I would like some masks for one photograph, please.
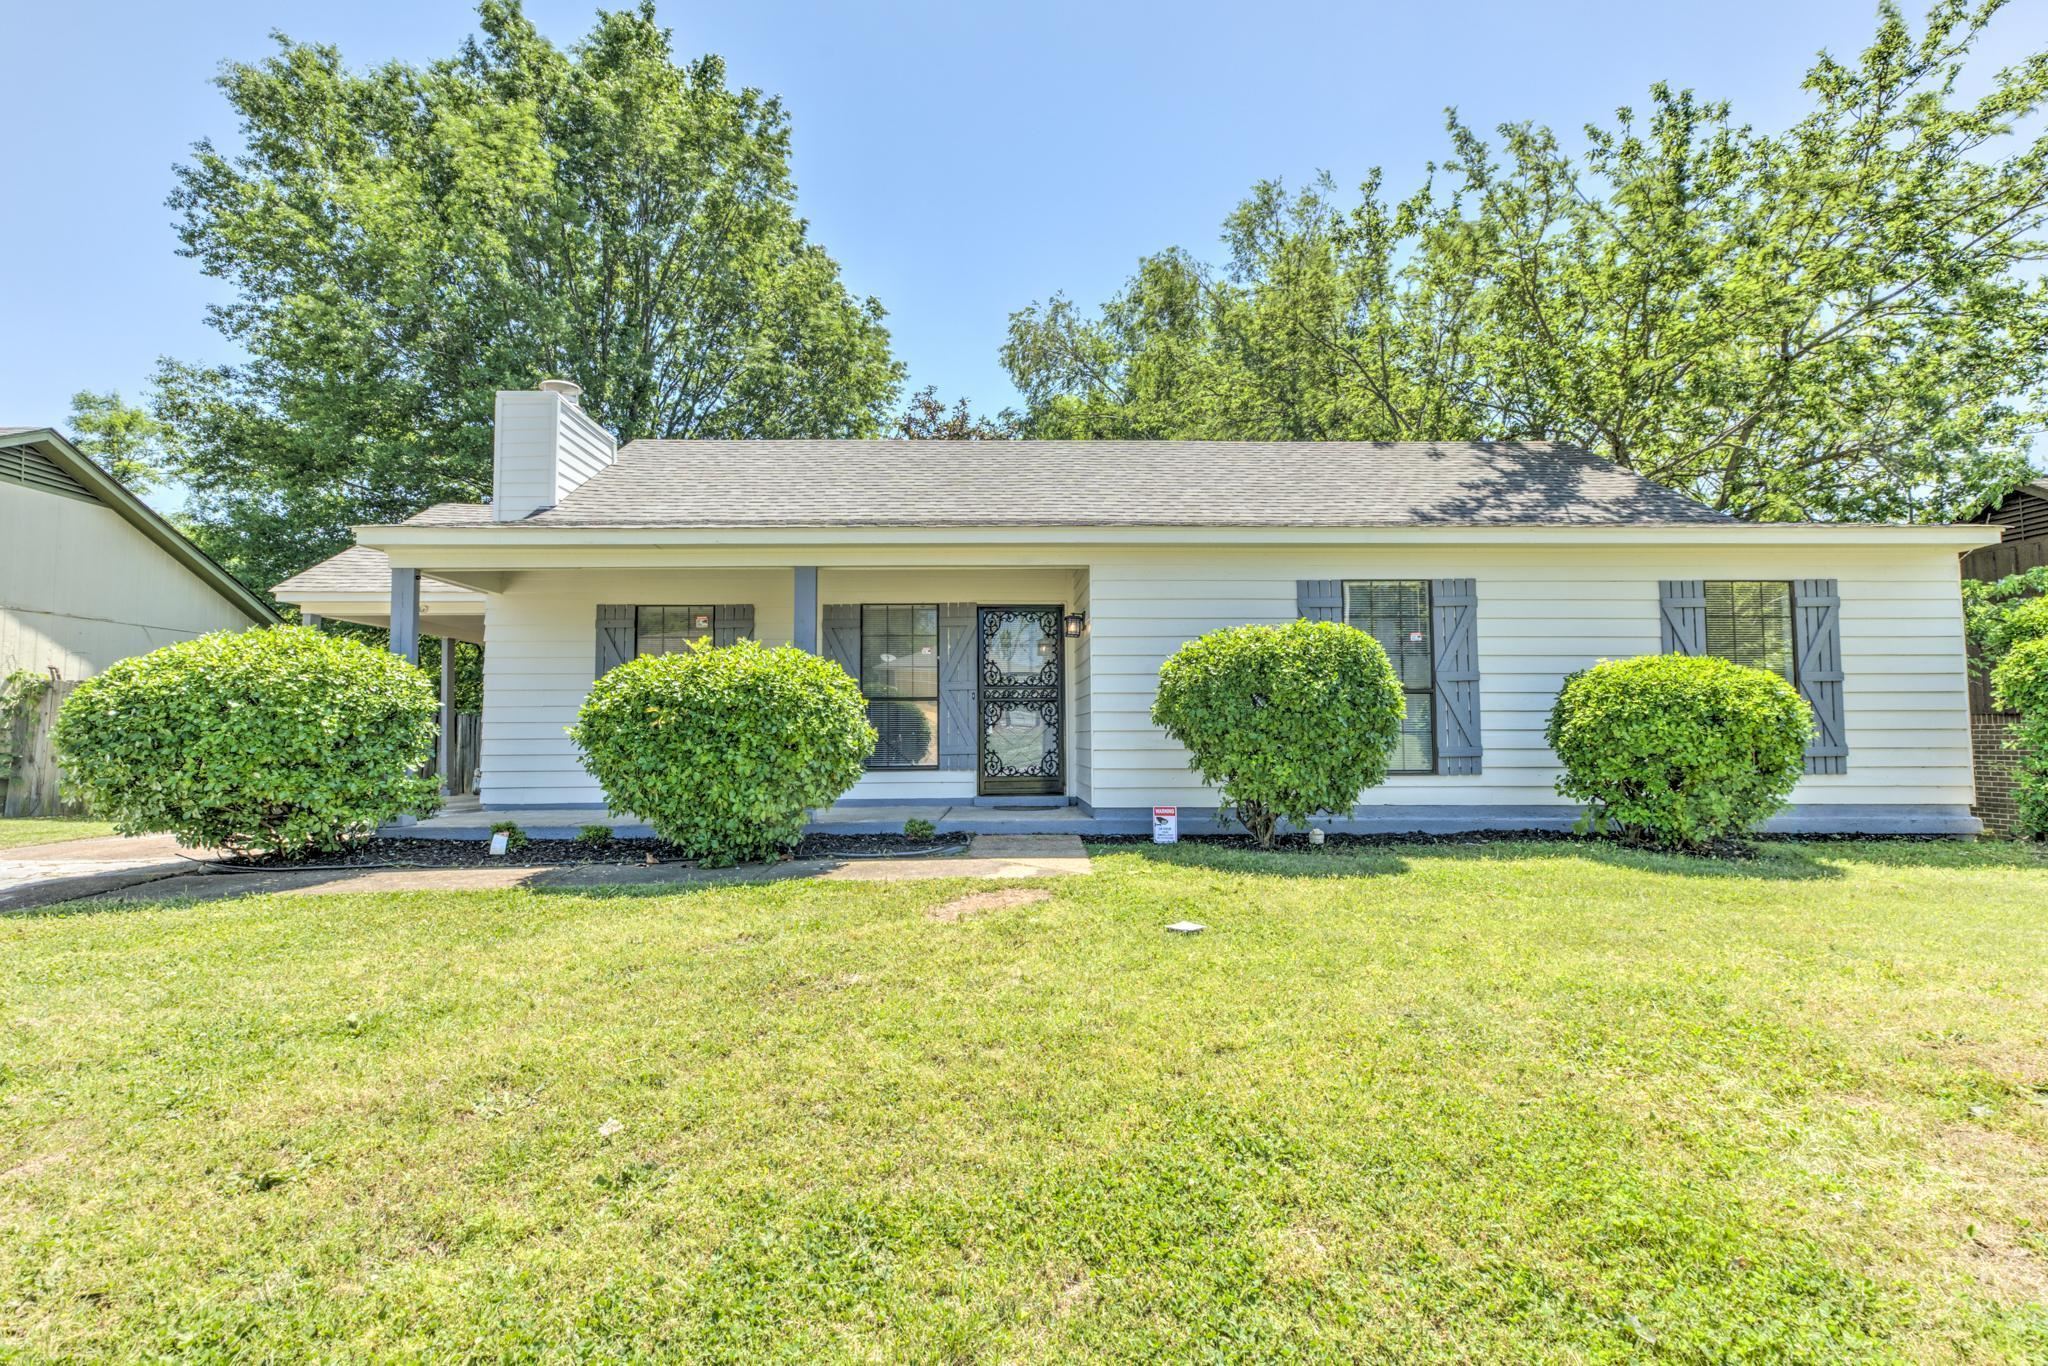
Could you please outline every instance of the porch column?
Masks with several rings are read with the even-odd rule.
[[[412,664],[419,664],[419,571],[415,568],[393,568],[390,601],[389,630],[389,650]]]
[[[440,640],[440,711],[441,725],[438,748],[438,756],[441,790],[444,795],[452,793],[452,767],[455,754],[456,713],[455,708],[455,665],[456,643],[454,637],[442,636]]]
[[[799,649],[815,654],[818,648],[818,569],[814,566],[799,566],[794,569],[794,615],[793,644]]]
[[[321,629],[323,618],[317,614],[301,612],[300,624],[305,627],[317,631]]]

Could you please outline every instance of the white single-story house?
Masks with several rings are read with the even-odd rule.
[[[1180,807],[1184,827],[1203,829],[1217,801],[1149,717],[1159,666],[1181,643],[1218,627],[1308,617],[1352,622],[1384,643],[1410,693],[1393,776],[1332,827],[1395,832],[1569,827],[1578,811],[1558,797],[1543,724],[1563,677],[1598,660],[1665,651],[1717,654],[1780,671],[1811,701],[1819,727],[1785,830],[1975,833],[1957,553],[1996,538],[1996,527],[1754,524],[1732,519],[1588,453],[1540,443],[924,442],[881,440],[614,440],[578,406],[572,383],[497,395],[494,495],[488,503],[437,505],[398,525],[358,527],[358,547],[277,587],[309,614],[398,625],[394,648],[408,648],[421,630],[485,644],[481,814],[528,812],[529,829],[570,829],[604,804],[565,732],[595,676],[636,654],[746,636],[826,653],[860,681],[881,739],[866,775],[830,817],[851,826],[937,812],[953,827],[1147,829],[1154,806]]]
[[[245,587],[60,433],[47,427],[0,427],[0,676],[18,669],[75,681],[95,674],[121,659],[213,631],[277,624],[278,616],[262,596]]]

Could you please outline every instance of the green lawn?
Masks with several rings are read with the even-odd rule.
[[[1559,846],[1450,847],[1262,857],[1192,847],[1098,851],[1096,876],[1044,883],[1050,900],[959,915],[932,912],[981,883],[783,883],[644,897],[532,893],[254,899],[0,920],[0,1351],[47,1356],[937,1358],[1353,1356],[2042,1359],[2048,1336],[2048,862],[2014,846],[1801,846],[1737,867]],[[1187,917],[1212,926],[1191,940],[1160,928]]]
[[[16,817],[0,819],[0,850],[59,841],[109,836],[113,833],[113,826],[107,822],[70,818]]]

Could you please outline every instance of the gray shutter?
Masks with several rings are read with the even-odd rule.
[[[1802,579],[1794,582],[1794,636],[1798,688],[1813,710],[1817,728],[1806,752],[1805,771],[1810,774],[1841,774],[1846,772],[1847,748],[1844,712],[1842,655],[1840,640],[1840,603],[1836,579]]]
[[[1432,630],[1434,641],[1434,708],[1439,773],[1450,775],[1479,774],[1482,770],[1482,742],[1476,628],[1476,581],[1470,578],[1436,579],[1432,585]]]
[[[939,768],[943,770],[972,770],[977,762],[977,714],[978,642],[976,605],[971,603],[945,603],[939,607]]]
[[[713,644],[717,647],[729,646],[742,639],[752,639],[754,634],[754,608],[751,604],[741,605],[720,605],[714,607],[713,630]]]
[[[1661,652],[1700,657],[1706,653],[1706,606],[1704,580],[1682,580],[1660,582]]]
[[[636,629],[636,608],[632,605],[598,605],[597,610],[596,633],[596,675],[600,677],[613,668],[633,659],[637,652]]]
[[[860,679],[861,609],[857,604],[828,604],[823,609],[823,656],[839,664],[857,683]]]
[[[1317,621],[1344,621],[1345,617],[1341,580],[1298,580],[1297,585],[1297,612],[1299,617]]]

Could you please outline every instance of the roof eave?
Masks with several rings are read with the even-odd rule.
[[[386,551],[432,547],[485,549],[656,546],[687,547],[844,544],[967,545],[1064,543],[1102,545],[1190,544],[1357,544],[1462,541],[1492,544],[1536,544],[1575,540],[1612,544],[1666,544],[1670,543],[1931,545],[1966,550],[1997,541],[1999,528],[1982,524],[1883,525],[1844,523],[1729,523],[1422,524],[1331,527],[1251,525],[1190,526],[1109,524],[986,525],[564,526],[517,523],[483,526],[368,525],[356,527],[357,543]]]

